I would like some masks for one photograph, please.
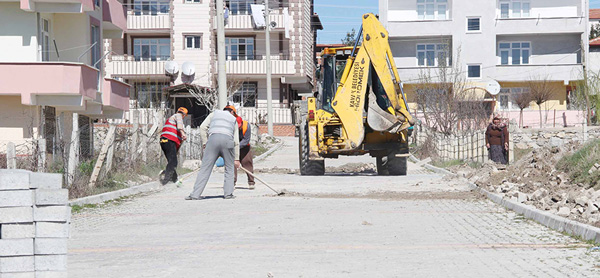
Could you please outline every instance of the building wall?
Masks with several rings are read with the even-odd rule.
[[[28,140],[34,139],[37,135],[38,117],[38,107],[34,106],[26,106],[21,104],[21,96],[0,96],[0,134],[2,134],[0,141],[0,146],[4,147],[9,142],[15,143],[16,145],[24,143]]]
[[[90,64],[91,62],[91,55],[89,52],[82,56],[80,60],[77,58],[81,55],[91,46],[91,26],[88,14],[57,14],[53,16],[52,27],[53,25],[53,30],[57,30],[53,33],[58,48],[60,52],[60,60],[65,61],[78,62],[78,60],[83,63]],[[51,59],[55,56],[55,52],[51,52]],[[54,49],[52,45],[51,49]]]
[[[211,73],[211,54],[213,50],[211,47],[212,34],[211,23],[212,17],[209,17],[211,1],[201,1],[201,3],[186,3],[183,1],[173,1],[172,6],[173,22],[171,40],[172,38],[172,49],[173,55],[172,59],[178,63],[180,67],[185,61],[193,62],[196,69],[196,76],[195,84],[202,86],[210,87],[212,78]],[[194,49],[184,50],[184,34],[202,34],[202,47],[200,50]],[[175,83],[181,83],[181,76]]]
[[[0,2],[0,61],[13,62],[21,61],[32,62],[38,60],[37,21],[36,13],[28,13],[21,10],[19,2]]]

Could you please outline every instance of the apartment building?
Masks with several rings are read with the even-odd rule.
[[[126,4],[128,8],[127,17],[128,30],[122,39],[113,39],[105,43],[112,49],[108,59],[107,73],[132,85],[131,106],[141,114],[152,113],[158,108],[170,108],[181,105],[190,107],[193,121],[198,122],[208,113],[199,107],[181,84],[185,83],[212,90],[217,87],[216,19],[215,2],[198,0],[170,1],[166,0],[148,1],[129,0]],[[275,110],[275,121],[279,123],[292,123],[289,106],[298,94],[311,94],[314,69],[314,52],[315,32],[313,25],[312,0],[270,0],[270,16],[267,21],[272,27],[270,31],[270,45],[272,76],[272,92]],[[233,90],[228,100],[240,107],[240,114],[255,123],[266,114],[266,61],[265,22],[261,8],[264,2],[253,0],[225,0],[228,11],[225,24],[226,48],[226,70],[229,88]],[[193,65],[195,76],[183,79],[181,73],[174,81],[164,74],[166,61],[175,61],[180,70],[184,63]]]
[[[484,0],[480,1],[458,0],[379,0],[380,19],[389,31],[390,43],[397,68],[411,102],[411,108],[415,109],[416,84],[424,72],[453,67],[463,74],[468,86],[483,87],[490,81],[496,81],[502,86],[498,96],[491,96],[487,91],[481,101],[490,101],[498,112],[511,119],[518,121],[519,110],[513,102],[513,96],[529,89],[527,84],[532,80],[549,80],[556,91],[551,100],[543,104],[543,109],[549,111],[543,120],[546,125],[553,123],[553,115],[561,118],[557,121],[562,125],[564,114],[568,125],[582,124],[583,119],[581,111],[571,111],[569,102],[577,81],[581,79],[588,46],[589,25],[588,20],[588,5],[586,0]],[[533,103],[525,112],[525,126],[538,126],[537,106]]]
[[[17,153],[24,154],[31,150],[31,144],[44,139],[48,153],[54,153],[61,141],[68,148],[71,144],[72,134],[82,139],[81,149],[82,153],[92,153],[91,121],[95,119],[120,118],[128,108],[129,85],[103,75],[104,66],[101,59],[104,51],[101,39],[121,37],[126,27],[123,5],[115,0],[9,0],[0,2],[0,152],[4,152],[8,141],[17,144]]]

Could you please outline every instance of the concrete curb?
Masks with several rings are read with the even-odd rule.
[[[535,221],[542,225],[560,232],[564,232],[570,235],[580,237],[585,240],[593,240],[597,243],[600,243],[600,228],[598,228],[553,214],[549,212],[543,211],[531,206],[505,199],[499,194],[492,193],[470,182],[468,184],[470,189],[479,193],[485,196],[493,202],[522,215],[527,218]],[[456,174],[444,169],[433,166],[429,164],[425,164],[422,166],[436,173],[457,176]],[[421,161],[412,155],[408,159],[416,163]]]
[[[600,229],[589,225],[572,220],[544,211],[543,211],[531,206],[505,199],[500,195],[488,191],[472,183],[469,183],[469,187],[473,190],[482,194],[492,201],[506,208],[514,211],[545,226],[560,232],[565,232],[571,235],[580,237],[586,240],[593,240],[597,243],[600,243]]]
[[[88,196],[68,201],[70,206],[77,205],[81,206],[88,204],[98,204],[120,198],[137,194],[153,191],[160,190],[168,186],[162,186],[158,181],[155,181],[115,191],[98,194],[96,195]],[[256,162],[266,158],[269,155],[284,145],[282,140],[280,143],[273,146],[266,152],[255,158],[253,162]],[[197,172],[200,169],[195,169],[195,170],[183,176],[180,180],[185,180]]]
[[[458,175],[454,173],[445,169],[441,168],[429,164],[425,164],[421,166],[423,167],[438,174],[455,176]],[[413,155],[411,154],[408,159],[412,162],[415,163],[417,163],[421,161]]]
[[[155,182],[151,182],[136,186],[119,190],[80,198],[69,201],[69,206],[78,205],[93,204],[97,204],[116,199],[123,197],[132,195],[151,191],[160,189],[162,187],[158,181],[153,181]]]
[[[284,144],[283,140],[279,139],[280,141],[281,142],[277,144],[272,147],[266,152],[253,159],[254,164],[255,163],[264,159],[274,152],[278,149],[282,147]]]

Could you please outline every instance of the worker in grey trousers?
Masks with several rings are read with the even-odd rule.
[[[217,110],[209,115],[200,126],[200,134],[203,144],[204,152],[201,167],[197,176],[192,193],[184,199],[189,200],[197,200],[202,199],[201,195],[209,179],[216,161],[219,156],[223,157],[225,169],[224,180],[224,199],[229,199],[236,198],[233,196],[234,186],[234,167],[239,167],[239,131],[236,119],[234,115],[234,110],[228,106],[222,111]]]

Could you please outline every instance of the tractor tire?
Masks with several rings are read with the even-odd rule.
[[[377,171],[378,175],[403,176],[407,175],[407,157],[396,157],[396,154],[401,154],[406,152],[404,151],[398,150],[396,151],[392,151],[388,153],[388,155],[381,157],[377,157],[376,160]]]
[[[324,160],[309,160],[309,144],[308,125],[306,120],[304,119],[300,125],[299,140],[299,161],[300,171],[301,175],[308,176],[321,176],[325,174],[325,169]]]

